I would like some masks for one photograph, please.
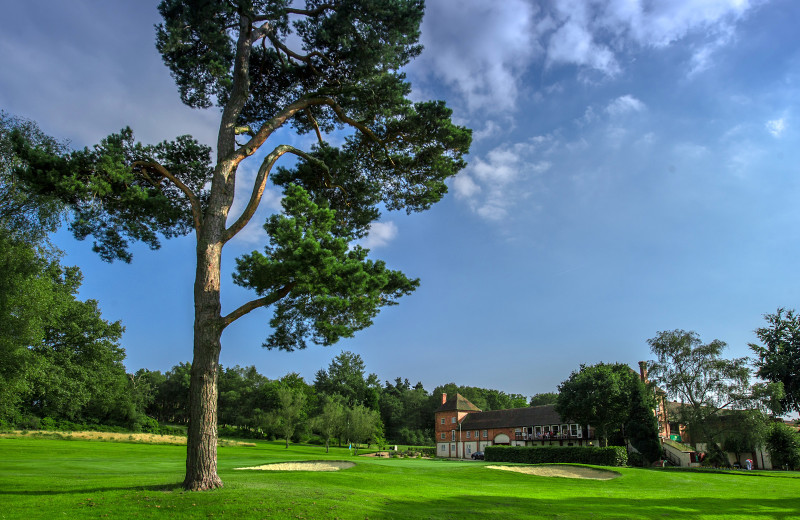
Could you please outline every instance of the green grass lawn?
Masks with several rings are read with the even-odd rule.
[[[378,459],[350,456],[348,450],[332,448],[326,456],[324,447],[292,445],[287,451],[280,443],[258,442],[256,447],[220,447],[219,452],[219,473],[226,487],[210,492],[187,493],[180,490],[186,447],[92,441],[12,438],[0,440],[0,519],[23,518],[281,518],[293,519],[362,518],[417,518],[446,519],[483,518],[574,518],[578,519],[651,518],[800,519],[800,474],[780,472],[713,472],[620,468],[621,478],[603,481],[540,477],[487,469],[486,463],[409,459]],[[329,459],[355,461],[356,467],[336,472],[237,471],[232,468],[275,462]]]

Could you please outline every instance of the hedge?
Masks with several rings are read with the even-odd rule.
[[[627,449],[621,446],[599,447],[581,447],[577,446],[569,447],[544,446],[538,447],[508,446],[487,446],[484,451],[486,461],[497,462],[508,462],[533,464],[552,463],[574,463],[610,466],[625,466],[627,462]]]

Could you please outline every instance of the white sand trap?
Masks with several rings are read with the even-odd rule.
[[[586,479],[605,480],[613,479],[621,476],[619,473],[612,471],[579,466],[561,465],[523,466],[492,466],[485,466],[490,469],[509,471],[540,476]]]
[[[252,467],[233,468],[237,470],[255,470],[278,471],[337,471],[341,469],[347,469],[356,465],[352,462],[340,461],[306,461],[303,462],[275,463]]]

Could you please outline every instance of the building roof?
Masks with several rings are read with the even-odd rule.
[[[489,411],[477,413],[470,413],[462,420],[462,428],[469,429],[481,429],[511,427],[526,427],[538,425],[562,424],[562,418],[554,411],[554,405],[542,405],[532,407],[498,410]]]
[[[435,412],[452,411],[467,411],[480,412],[481,410],[467,399],[456,392],[456,394],[447,398],[446,402],[441,405]]]

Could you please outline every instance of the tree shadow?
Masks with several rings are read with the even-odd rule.
[[[577,497],[536,499],[499,495],[466,495],[423,501],[388,500],[376,515],[371,514],[370,518],[393,518],[418,517],[422,511],[429,518],[453,519],[498,517],[509,518],[591,518],[598,514],[601,518],[648,519],[711,517],[717,518],[794,519],[800,518],[800,499],[726,498],[697,497],[689,499],[685,498],[651,497],[631,498]]]
[[[173,491],[177,489],[182,490],[182,481],[171,484],[160,484],[145,486],[116,486],[85,488],[80,488],[61,490],[0,490],[0,495],[37,496],[80,494],[100,493],[104,492],[115,491]]]

